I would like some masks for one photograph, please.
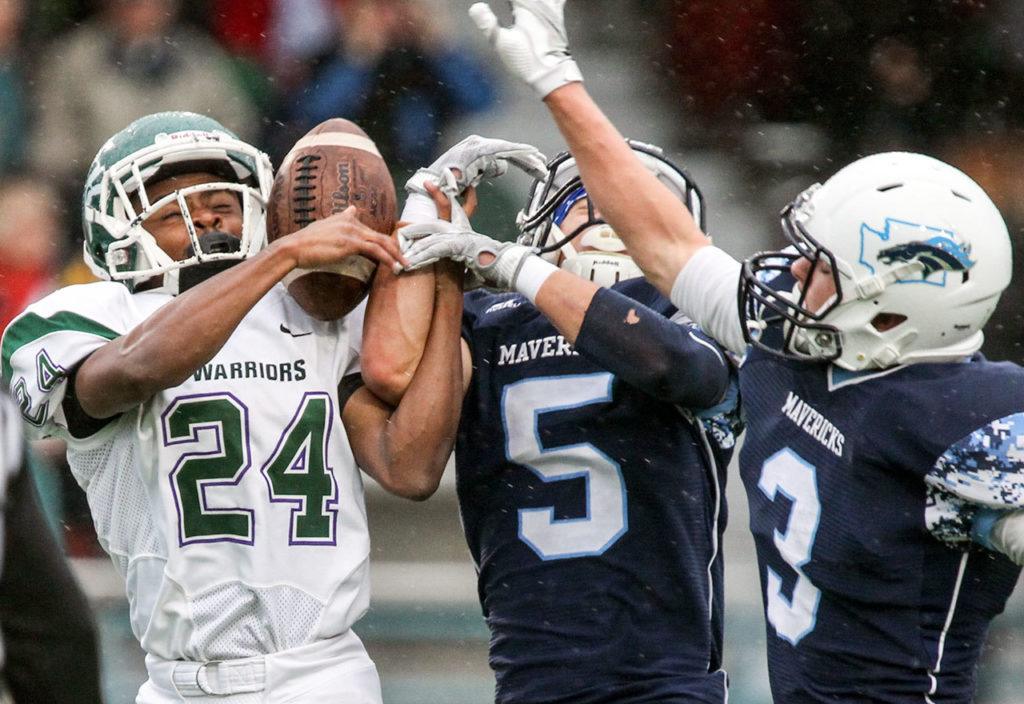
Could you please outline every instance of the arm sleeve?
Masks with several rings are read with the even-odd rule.
[[[575,346],[578,351],[628,383],[655,398],[693,408],[710,408],[721,400],[729,383],[729,366],[722,353],[710,339],[691,326],[679,324],[617,291],[602,289],[597,292],[586,313]]]
[[[4,520],[5,528],[4,570],[0,583],[0,621],[6,654],[4,675],[15,700],[21,702],[51,702],[65,704],[91,704],[102,701],[99,683],[97,637],[90,609],[46,523],[36,493],[32,477],[24,467],[11,481]]]
[[[683,313],[688,316],[722,346],[737,356],[744,356],[747,346],[742,332],[738,298],[741,264],[734,258],[717,247],[707,246],[695,253],[679,274],[671,290],[671,302]]]
[[[925,477],[926,483],[950,493],[962,500],[982,507],[1000,510],[1024,508],[1024,413],[1016,413],[991,422],[954,443],[941,455]]]

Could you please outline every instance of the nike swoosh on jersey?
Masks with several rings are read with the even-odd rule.
[[[293,337],[302,337],[307,336],[312,334],[312,331],[301,333],[297,333],[293,332],[287,327],[282,323],[280,327],[281,332],[291,335]]]

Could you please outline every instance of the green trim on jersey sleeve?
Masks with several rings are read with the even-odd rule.
[[[112,340],[122,335],[99,323],[76,313],[65,311],[61,311],[46,318],[33,313],[28,313],[15,320],[7,329],[3,337],[2,348],[2,377],[5,384],[10,385],[13,372],[11,360],[14,354],[22,347],[54,332],[78,332],[94,335],[108,340]]]

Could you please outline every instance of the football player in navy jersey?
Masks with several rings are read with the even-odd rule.
[[[369,388],[394,398],[402,392],[403,360],[415,358],[414,310],[429,311],[430,295],[416,299],[413,289],[429,293],[429,263],[445,258],[466,264],[469,274],[498,291],[476,290],[466,294],[463,327],[466,396],[456,446],[457,493],[467,541],[478,570],[480,599],[491,633],[490,662],[496,676],[498,703],[694,702],[724,704],[727,680],[721,668],[722,614],[722,562],[719,542],[726,518],[724,495],[725,470],[737,432],[731,367],[721,350],[643,279],[614,232],[592,206],[571,157],[565,153],[553,159],[534,186],[522,221],[522,243],[502,243],[471,233],[461,209],[429,185],[440,211],[455,210],[452,223],[433,222],[400,230],[413,241],[406,256],[413,271],[374,291],[368,309],[363,372]],[[628,146],[694,217],[701,217],[702,200],[694,184],[654,146],[632,143]],[[482,171],[447,155],[431,168],[435,181],[459,174],[452,192],[461,192]],[[493,160],[506,143],[474,137],[475,157]],[[426,198],[414,179],[404,221]],[[416,242],[417,235],[446,227],[445,234]],[[402,300],[398,317],[389,289]],[[448,154],[466,154],[462,144]]]
[[[739,262],[708,243],[698,223],[637,160],[583,88],[579,70],[568,52],[562,13],[565,0],[513,0],[514,25],[503,29],[487,5],[479,2],[469,12],[507,64],[540,94],[570,146],[593,198],[651,282],[730,351],[746,356],[739,373],[748,433],[740,459],[759,562],[768,636],[769,673],[776,703],[859,702],[911,703],[968,702],[973,698],[976,665],[989,623],[1003,608],[1024,561],[1024,371],[1014,365],[989,363],[979,354],[985,325],[1010,277],[1011,250],[1005,224],[989,198],[974,181],[949,165],[922,155],[892,152],[859,159],[801,195],[781,213],[784,232],[792,247]]]

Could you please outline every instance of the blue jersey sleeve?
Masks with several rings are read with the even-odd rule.
[[[692,408],[704,409],[715,406],[723,399],[729,384],[729,364],[716,344],[694,326],[675,322],[653,308],[617,290],[601,289],[595,296],[588,309],[575,344],[577,350],[634,387],[656,398]]]
[[[1024,413],[1015,413],[990,422],[954,443],[942,454],[926,477],[926,482],[970,503],[993,509],[1024,508]]]

